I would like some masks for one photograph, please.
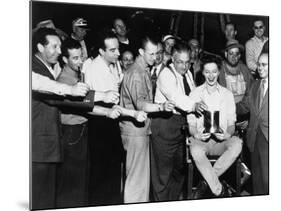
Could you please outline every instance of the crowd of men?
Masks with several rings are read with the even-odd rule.
[[[85,38],[89,29],[86,19],[78,18],[72,21],[72,34],[68,35],[56,27],[51,19],[38,23],[32,34],[32,110],[31,171],[32,175],[31,208],[38,209],[143,202],[177,200],[183,199],[185,177],[190,175],[185,174],[185,155],[188,150],[201,176],[193,194],[194,199],[204,198],[208,189],[211,197],[229,197],[228,184],[220,179],[240,155],[245,143],[250,154],[250,168],[252,175],[252,195],[269,194],[268,173],[268,52],[268,38],[264,35],[265,26],[262,20],[253,21],[254,36],[243,46],[235,39],[238,32],[234,23],[226,23],[223,55],[216,55],[201,48],[199,41],[195,38],[185,40],[170,34],[160,37],[151,32],[138,39],[129,35],[125,22],[119,18],[114,19],[111,26],[105,28],[99,32],[93,48],[87,45]],[[211,166],[208,155],[219,155],[217,161]],[[245,50],[245,60],[241,57]]]

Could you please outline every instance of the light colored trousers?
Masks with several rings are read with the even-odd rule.
[[[122,140],[123,146],[127,153],[126,158],[126,178],[124,192],[124,203],[149,202],[150,174],[149,151],[149,142],[150,136],[128,136],[122,135]]]
[[[222,186],[219,180],[219,176],[221,176],[233,163],[239,155],[242,149],[242,140],[235,136],[232,136],[231,138],[222,142],[216,142],[213,140],[208,141],[210,142],[205,142],[191,138],[190,141],[191,145],[190,146],[190,151],[194,161],[197,167],[201,174],[208,184],[211,190],[215,195],[219,195],[221,191]],[[215,162],[213,166],[211,164],[206,155],[220,155],[219,159]]]

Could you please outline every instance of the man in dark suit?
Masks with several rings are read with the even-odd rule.
[[[247,133],[247,144],[251,153],[251,165],[252,169],[253,189],[253,194],[257,195],[262,194],[269,194],[269,183],[268,179],[269,173],[269,153],[269,137],[268,139],[269,131],[268,102],[269,101],[268,88],[268,53],[261,53],[258,60],[258,72],[261,79],[254,82],[251,87],[249,92],[237,106],[237,111],[246,112],[250,111],[250,118],[249,127]]]
[[[62,152],[62,145],[60,137],[60,118],[58,108],[47,102],[49,95],[36,92],[32,92],[32,143],[31,147],[32,157],[32,178],[31,183],[32,187],[31,198],[31,209],[55,208],[56,202],[56,172],[58,163],[62,162],[63,155]],[[34,33],[32,41],[33,48],[32,67],[32,71],[43,76],[47,77],[52,80],[55,80],[55,73],[53,67],[58,62],[58,57],[61,53],[61,48],[60,50],[61,42],[59,37],[54,29],[42,28]],[[87,86],[76,86],[75,90],[82,89],[83,94],[89,90]]]

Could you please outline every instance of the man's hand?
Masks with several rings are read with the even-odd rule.
[[[106,117],[113,119],[114,119],[118,118],[121,114],[122,112],[118,107],[114,107],[110,109],[109,109],[107,113]]]
[[[227,132],[223,133],[214,133],[215,137],[219,140],[222,141],[230,138],[232,136]]]
[[[119,101],[119,93],[115,91],[107,91],[103,93],[103,98],[102,98],[103,100],[102,101],[106,103],[112,103],[117,104]]]
[[[195,103],[195,109],[194,110],[201,115],[202,115],[205,109],[206,111],[208,107],[207,106],[204,102],[205,101],[202,101]]]
[[[248,126],[248,122],[249,124],[248,120],[247,120],[240,122],[236,123],[237,128],[242,129],[240,130],[245,130]]]
[[[138,122],[144,122],[147,118],[147,113],[143,111],[136,111],[134,117]]]
[[[175,107],[175,103],[172,101],[166,101],[165,103],[161,104],[161,109],[159,110],[164,111],[170,112],[173,111]]]
[[[71,91],[71,95],[74,96],[85,96],[89,90],[89,86],[88,85],[84,83],[78,82],[78,83],[73,86],[72,85]]]
[[[211,134],[212,133],[198,133],[194,135],[194,138],[198,140],[204,141],[204,142],[210,138]]]

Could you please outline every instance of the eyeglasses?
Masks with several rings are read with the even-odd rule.
[[[227,53],[231,56],[237,56],[235,57],[240,56],[240,52],[234,52],[230,51]]]
[[[263,29],[265,27],[263,26],[254,26],[254,29]]]

